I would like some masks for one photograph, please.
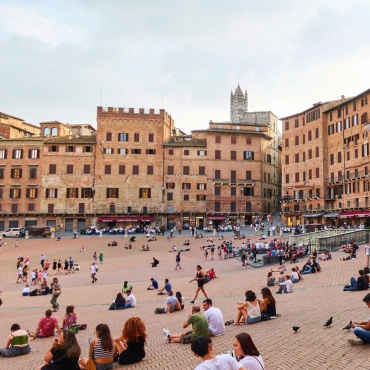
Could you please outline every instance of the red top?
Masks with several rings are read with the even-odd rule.
[[[40,334],[40,336],[45,337],[53,336],[54,334],[55,324],[58,324],[58,320],[56,317],[52,316],[50,317],[45,317],[41,318],[38,324],[39,327],[41,327]]]

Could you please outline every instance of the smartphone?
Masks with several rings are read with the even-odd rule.
[[[88,342],[90,343],[94,340],[92,338],[88,338]]]

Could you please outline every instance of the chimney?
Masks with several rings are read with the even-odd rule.
[[[346,98],[345,97],[344,95],[341,95],[341,99],[342,101]]]

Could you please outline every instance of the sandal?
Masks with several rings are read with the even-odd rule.
[[[225,324],[225,326],[227,326],[231,325],[231,322],[230,321],[226,321]]]

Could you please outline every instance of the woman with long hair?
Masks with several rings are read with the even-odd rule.
[[[235,354],[239,360],[239,366],[249,370],[263,370],[265,369],[263,360],[252,339],[250,335],[246,333],[241,333],[235,336],[233,343]]]
[[[276,317],[276,302],[269,288],[265,287],[261,289],[261,292],[263,300],[262,301],[258,300],[258,302],[260,309],[261,313],[265,313],[269,315],[271,319],[271,317]]]
[[[114,345],[113,340],[111,336],[110,330],[107,324],[100,324],[96,326],[95,334],[97,339],[96,339],[90,343],[90,348],[89,355],[91,359],[94,359],[96,370],[108,370],[113,369],[114,362],[113,361]],[[85,370],[88,358],[82,358],[80,361],[80,368]]]
[[[197,264],[196,269],[197,272],[195,278],[189,281],[189,283],[194,282],[192,281],[197,281],[197,287],[194,298],[190,303],[194,303],[197,297],[200,290],[202,291],[206,299],[207,298],[208,298],[207,294],[204,288],[205,280],[205,276],[203,272],[202,273],[202,268],[199,264],[198,266]]]
[[[77,324],[77,317],[75,313],[74,312],[74,306],[72,305],[70,305],[66,307],[66,313],[63,319],[62,326],[64,328],[70,328],[73,324]]]
[[[126,308],[125,303],[126,305],[126,300],[123,296],[122,293],[118,293],[115,300],[116,305],[116,309],[122,309]]]
[[[146,330],[144,322],[138,317],[130,317],[124,324],[121,336],[114,338],[114,351],[119,355],[118,363],[123,365],[127,364],[131,364],[139,362],[145,357],[145,351],[144,346],[147,335],[146,334]]]
[[[65,369],[72,370],[80,370],[79,363],[78,363],[81,350],[76,338],[75,334],[69,329],[65,329],[67,330],[63,330],[58,338],[54,339],[51,347],[46,354],[44,358],[45,364],[37,370],[61,370]]]
[[[253,324],[261,321],[261,315],[260,308],[256,296],[254,292],[249,289],[245,294],[246,298],[245,302],[238,305],[237,308],[237,317],[235,321],[232,325],[239,325],[242,317],[244,322],[249,324]]]
[[[177,291],[176,294],[176,299],[177,297],[179,304],[180,302],[181,310],[185,309],[184,308],[184,306],[185,300],[181,293],[182,292]]]

